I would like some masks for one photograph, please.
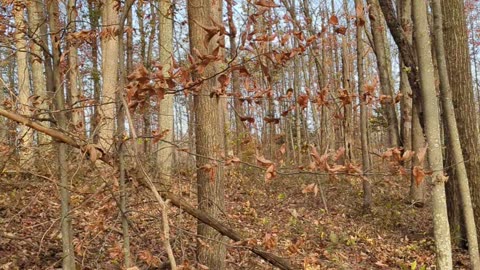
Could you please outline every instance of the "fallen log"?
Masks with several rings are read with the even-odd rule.
[[[210,215],[194,207],[181,197],[170,192],[160,192],[166,199],[170,200],[173,205],[181,209],[201,222],[211,227],[223,235],[237,242],[245,240],[242,234],[232,229]],[[52,138],[76,148],[85,151],[86,145],[79,144],[78,141],[61,131],[44,126],[21,115],[0,108],[0,115],[50,136]],[[268,252],[258,247],[252,246],[245,246],[249,250],[271,264],[281,269],[288,270],[294,269],[287,260],[277,255]],[[112,156],[102,151],[102,155],[98,158],[109,165],[113,165],[112,160]]]

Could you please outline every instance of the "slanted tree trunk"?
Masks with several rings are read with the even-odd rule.
[[[119,20],[117,11],[115,7],[115,0],[107,0],[103,2],[102,11],[102,33],[101,37],[102,57],[102,75],[103,81],[101,99],[101,122],[99,127],[100,141],[101,147],[106,151],[108,151],[112,145],[115,128],[115,92],[117,91],[118,63],[118,22]]]
[[[415,41],[415,46],[417,51],[420,81],[422,96],[422,105],[425,121],[425,132],[428,145],[427,154],[433,181],[432,198],[434,236],[436,247],[436,258],[438,270],[448,270],[453,269],[449,227],[445,193],[445,184],[446,178],[443,173],[443,163],[442,144],[440,134],[440,129],[439,106],[435,88],[434,74],[434,70],[432,58],[430,36],[427,18],[427,7],[425,1],[413,1],[412,7]]]
[[[434,22],[434,28],[435,42],[434,47],[436,51],[440,83],[442,106],[444,111],[443,116],[448,135],[447,135],[449,147],[447,149],[452,152],[454,165],[456,173],[456,178],[460,192],[467,236],[471,265],[471,269],[480,269],[480,256],[478,246],[477,234],[475,224],[469,185],[466,168],[464,161],[461,147],[460,138],[455,117],[456,115],[452,101],[452,95],[448,75],[444,43],[442,11],[441,0],[433,0],[432,7]]]
[[[198,208],[217,218],[224,209],[224,171],[222,163],[213,161],[208,158],[220,159],[224,152],[224,129],[221,115],[220,115],[222,103],[216,95],[210,98],[210,93],[218,86],[217,79],[213,78],[206,81],[201,85],[198,94],[194,96],[195,110],[195,129],[197,161]],[[204,0],[188,0],[188,11],[189,31],[191,54],[196,55],[193,51],[198,50],[201,54],[211,55],[218,46],[223,43],[223,35],[218,34],[209,41],[206,48],[204,41],[206,33],[202,26],[213,26],[212,20],[217,24],[222,24],[222,1]],[[197,255],[200,263],[212,269],[225,269],[226,247],[222,242],[224,238],[216,231],[204,224],[199,222],[197,231],[202,240],[197,243]],[[209,63],[203,74],[194,74],[195,80],[211,76],[219,72],[221,61]],[[219,58],[223,60],[223,50],[219,49]],[[206,242],[208,246],[201,242]]]
[[[71,187],[70,178],[68,174],[67,149],[68,145],[60,142],[55,143],[57,147],[58,169],[60,184],[61,214],[61,223],[62,245],[63,255],[62,268],[66,270],[72,270],[76,269],[75,264],[75,258],[73,244],[73,236],[71,223],[70,206],[70,191]],[[65,101],[64,90],[62,85],[61,68],[60,64],[61,52],[60,48],[61,44],[60,27],[60,13],[57,1],[48,2],[48,21],[50,33],[54,33],[50,36],[52,47],[53,69],[52,69],[54,92],[54,106],[56,110],[55,116],[57,121],[57,127],[61,130],[67,130],[67,120],[65,112]]]
[[[27,30],[24,20],[25,2],[21,0],[16,0],[14,3],[14,8],[13,12],[15,21],[15,31],[14,36],[16,48],[17,73],[18,105],[18,110],[20,114],[27,116],[31,115],[29,106],[30,88],[30,82],[28,74],[27,44],[25,38],[25,33]],[[26,166],[32,161],[33,155],[32,149],[31,149],[33,141],[33,133],[28,127],[21,125],[17,137],[19,141],[20,149],[19,154],[21,166]]]
[[[456,119],[466,168],[469,181],[475,218],[477,229],[477,236],[480,232],[480,140],[477,122],[477,113],[475,110],[475,106],[472,81],[466,22],[464,11],[464,5],[463,1],[457,0],[442,0],[442,16],[449,19],[443,20],[446,63],[452,94],[452,100],[455,110]],[[449,189],[447,195],[449,199],[459,195]],[[457,181],[457,176],[453,176],[451,181]],[[456,223],[452,226],[456,227],[460,225]]]
[[[165,95],[163,100],[159,101],[158,119],[159,123],[159,128],[158,132],[164,132],[165,130],[169,130],[163,139],[167,142],[158,141],[157,160],[157,165],[159,169],[160,176],[164,181],[164,183],[169,183],[172,172],[174,150],[174,146],[169,143],[168,142],[173,142],[174,136],[174,115],[173,111],[174,107],[174,95],[168,94]],[[169,78],[173,54],[173,6],[171,0],[160,0],[159,17],[160,30],[158,35],[159,39],[159,61],[162,68],[163,75],[165,78]],[[164,87],[169,88],[166,84]]]

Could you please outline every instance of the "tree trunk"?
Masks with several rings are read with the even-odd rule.
[[[440,83],[442,106],[444,111],[443,116],[449,138],[447,151],[451,151],[453,155],[453,162],[456,172],[456,181],[458,184],[462,201],[462,207],[467,235],[470,259],[471,263],[471,269],[480,269],[480,261],[477,236],[471,198],[469,184],[461,147],[460,139],[456,121],[454,107],[452,101],[452,95],[448,75],[444,43],[444,37],[442,27],[442,8],[440,0],[434,0],[432,3],[432,8],[434,20],[434,28],[435,42],[434,46],[436,53]]]
[[[174,148],[169,142],[173,142],[174,136],[174,115],[173,111],[174,107],[174,95],[168,94],[165,95],[163,100],[159,101],[159,109],[158,114],[159,128],[158,132],[169,131],[163,139],[167,142],[158,141],[157,164],[161,177],[164,181],[164,183],[169,183],[172,172]],[[170,72],[173,53],[173,6],[171,0],[160,0],[159,17],[160,29],[158,37],[159,39],[159,61],[162,68],[163,76],[168,79]],[[164,85],[167,89],[168,85]]]
[[[81,90],[78,81],[78,59],[77,46],[76,42],[74,38],[67,39],[69,49],[68,56],[68,78],[71,98],[72,120],[71,118],[73,129],[83,135],[85,135],[84,113],[81,102]],[[75,3],[77,2],[74,0],[68,0],[68,26],[70,34],[76,32],[76,25],[77,13]]]
[[[477,236],[480,232],[480,141],[479,132],[477,124],[477,115],[475,108],[469,52],[466,22],[464,11],[464,5],[463,1],[457,0],[442,0],[442,11],[443,17],[449,19],[443,21],[444,32],[445,50],[447,68],[452,94],[452,100],[455,110],[460,142],[462,142],[462,150],[470,186],[477,230]],[[451,198],[456,195],[449,190],[448,197]],[[451,224],[455,227],[459,224]],[[457,181],[454,177],[453,181]]]
[[[33,41],[30,51],[30,57],[32,80],[32,85],[34,94],[39,97],[37,101],[38,105],[36,105],[37,113],[44,113],[48,108],[47,98],[48,100],[46,80],[44,74],[44,68],[43,61],[47,62],[49,60],[43,58],[42,47],[38,44],[42,44],[44,40],[42,37],[46,36],[46,32],[41,31],[45,29],[44,24],[45,17],[43,3],[40,1],[33,1],[27,5],[28,16],[29,34]],[[38,133],[38,144],[41,146],[49,143],[50,137],[46,136],[42,133]],[[46,118],[46,114],[42,114],[41,117]],[[46,123],[47,127],[49,124],[47,121]],[[44,43],[43,46],[47,47]]]
[[[113,139],[115,128],[115,92],[117,91],[118,75],[118,24],[119,19],[117,13],[115,0],[107,0],[103,2],[102,13],[102,31],[105,35],[101,36],[102,56],[102,75],[103,81],[102,88],[101,123],[99,124],[100,144],[105,151],[109,151],[109,150],[113,143]]]
[[[71,187],[70,178],[68,174],[67,149],[68,145],[60,142],[56,143],[57,148],[58,168],[60,184],[61,212],[61,223],[62,245],[63,255],[62,268],[66,270],[72,270],[76,269],[75,264],[75,258],[73,244],[73,236],[71,224],[70,205],[70,191]],[[48,4],[48,12],[50,33],[55,33],[50,36],[52,46],[53,66],[52,70],[54,91],[54,104],[56,111],[55,116],[57,120],[57,127],[61,130],[67,130],[67,121],[65,111],[65,101],[64,90],[62,85],[61,68],[60,64],[61,52],[60,48],[61,44],[60,30],[59,10],[58,3],[53,1]]]
[[[362,170],[364,174],[362,182],[363,186],[363,205],[366,210],[370,210],[372,203],[372,194],[371,185],[368,179],[366,178],[365,173],[370,170],[369,148],[368,141],[368,129],[367,106],[365,99],[363,98],[364,94],[364,55],[363,34],[364,30],[363,26],[359,24],[359,18],[364,18],[363,4],[361,0],[355,0],[355,4],[357,13],[356,37],[357,49],[357,62],[358,90],[360,106],[360,127],[361,139],[362,161]]]
[[[94,106],[92,114],[90,121],[90,131],[89,133],[93,143],[97,144],[100,140],[99,136],[100,122],[100,112],[101,110],[99,106],[101,103],[100,97],[101,95],[100,76],[100,72],[98,68],[98,49],[97,38],[95,37],[92,43],[91,49],[92,59],[92,69],[90,73],[92,78],[93,84],[93,94],[95,103],[97,106]],[[98,7],[96,6],[94,1],[88,1],[88,11],[90,24],[93,31],[98,31],[99,20]]]
[[[224,129],[221,115],[220,115],[222,103],[217,96],[210,97],[210,93],[218,86],[215,78],[203,82],[198,93],[194,98],[195,110],[196,153],[198,154],[197,161],[198,208],[217,218],[224,209],[224,171],[222,163],[214,162],[209,158],[220,159],[224,152]],[[198,50],[201,54],[211,55],[220,44],[224,44],[223,35],[218,34],[210,40],[206,47],[204,42],[206,33],[202,26],[213,26],[212,20],[218,24],[222,24],[222,1],[204,0],[188,0],[188,11],[189,31],[191,54],[195,55],[194,51]],[[197,256],[200,263],[212,269],[225,269],[226,248],[223,242],[225,237],[203,223],[199,223],[197,231],[202,240],[197,242]],[[195,80],[214,75],[220,71],[220,61],[208,64],[203,74],[194,74]],[[223,50],[220,48],[218,57],[223,60]],[[203,243],[208,242],[208,247]]]
[[[240,85],[239,71],[237,70],[232,71],[232,72],[232,92],[234,97],[233,102],[235,125],[236,134],[235,137],[236,152],[237,156],[242,150],[242,141],[245,135],[246,128],[240,118],[244,115],[242,103],[239,98],[242,96]],[[230,34],[229,38],[230,44],[230,56],[233,61],[233,64],[235,64],[239,61],[234,60],[237,58],[237,49],[236,37],[237,31],[234,20],[233,9],[233,1],[227,1],[227,17],[229,28]]]
[[[433,183],[432,195],[433,213],[434,236],[436,247],[436,257],[438,270],[449,270],[453,268],[452,261],[452,255],[445,192],[445,184],[446,178],[443,173],[443,163],[442,146],[440,134],[439,103],[436,96],[434,76],[434,69],[432,60],[429,28],[427,18],[427,9],[425,1],[413,1],[412,8],[414,26],[415,42],[418,58],[423,110],[425,119],[425,130],[428,146],[427,151]]]
[[[25,1],[18,0],[14,2],[14,8],[13,12],[15,21],[15,31],[14,36],[16,48],[17,74],[18,83],[17,87],[18,91],[18,110],[20,114],[27,116],[31,114],[29,106],[30,88],[30,82],[28,74],[27,44],[25,38],[25,33],[27,29],[24,20]],[[21,124],[20,130],[17,136],[19,141],[20,147],[19,155],[21,166],[27,166],[32,162],[33,154],[31,147],[33,142],[33,132],[27,127]]]

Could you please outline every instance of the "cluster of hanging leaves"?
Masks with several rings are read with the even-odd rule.
[[[414,178],[417,185],[423,182],[426,176],[431,174],[431,172],[426,172],[423,165],[425,160],[427,151],[427,145],[416,152],[411,150],[407,150],[403,151],[403,149],[398,147],[392,148],[387,149],[381,156],[383,160],[388,162],[390,168],[392,173],[397,173],[404,176],[408,176],[409,174],[408,170],[405,167],[405,163],[412,161],[413,165],[412,174]]]
[[[276,170],[276,166],[274,162],[270,160],[267,160],[265,157],[261,156],[257,156],[256,158],[259,165],[266,168],[264,179],[265,179],[265,182],[269,183],[272,179],[276,177],[277,173]]]
[[[315,171],[326,172],[331,176],[335,178],[339,174],[345,174],[358,175],[359,177],[363,177],[363,172],[360,167],[352,163],[348,163],[343,165],[337,163],[345,154],[345,148],[342,147],[338,149],[333,153],[325,153],[322,155],[319,154],[315,146],[311,145],[310,148],[310,156],[313,158],[308,167],[311,171]]]

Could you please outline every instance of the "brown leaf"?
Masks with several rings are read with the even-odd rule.
[[[337,16],[336,15],[332,15],[329,20],[329,22],[330,24],[335,26],[338,25],[339,21]]]
[[[266,167],[272,165],[273,163],[272,161],[268,160],[263,156],[257,156],[256,158],[258,163],[263,166]]]
[[[170,131],[170,129],[166,129],[161,132],[157,131],[153,131],[152,133],[153,137],[153,143],[157,143],[167,135]]]
[[[334,31],[339,34],[345,35],[347,31],[347,28],[343,26],[335,28],[335,30]]]
[[[413,175],[415,179],[415,182],[417,186],[423,181],[426,175],[422,167],[418,166],[414,166],[413,171]]]
[[[272,164],[270,165],[269,165],[266,171],[265,178],[265,182],[268,183],[276,176],[275,166],[276,165]]]
[[[299,95],[297,101],[297,102],[300,106],[303,109],[307,108],[309,99],[308,95],[304,94],[303,95]]]

